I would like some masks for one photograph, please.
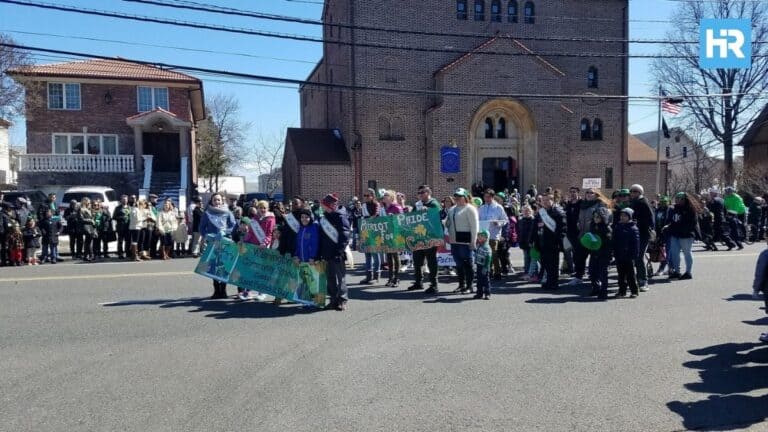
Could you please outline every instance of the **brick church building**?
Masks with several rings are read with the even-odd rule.
[[[627,130],[628,104],[623,98],[609,98],[628,94],[628,0],[463,0],[377,1],[326,0],[322,17],[324,24],[324,55],[300,90],[301,127],[287,130],[283,169],[285,194],[317,198],[330,191],[337,191],[343,199],[360,194],[368,185],[404,191],[411,201],[418,184],[429,183],[440,197],[459,187],[467,187],[479,182],[499,190],[506,187],[527,190],[530,184],[560,188],[582,184],[583,178],[600,179],[605,191],[642,181],[650,192],[655,174],[654,164],[633,165]]]

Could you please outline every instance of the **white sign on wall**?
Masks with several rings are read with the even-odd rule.
[[[582,189],[595,188],[601,188],[602,186],[602,178],[583,178],[582,187]]]

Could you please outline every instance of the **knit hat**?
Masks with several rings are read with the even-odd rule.
[[[250,225],[251,223],[251,219],[249,217],[243,216],[245,217],[241,217],[240,222],[241,224],[245,224]]]
[[[472,202],[476,207],[480,207],[482,204],[482,199],[478,197],[474,197],[472,200]]]
[[[685,192],[678,192],[675,194],[675,198],[685,198],[686,195]]]
[[[329,208],[335,209],[337,204],[339,201],[338,195],[335,193],[331,193],[327,195],[321,200],[321,204]]]
[[[462,188],[458,188],[454,191],[453,195],[456,196],[460,196],[465,198],[469,198],[469,193],[466,189]]]
[[[664,195],[659,198],[659,202],[663,203],[667,203],[667,205],[670,201],[670,198],[668,196]]]
[[[599,250],[602,245],[602,241],[600,237],[594,234],[595,233],[588,232],[581,237],[580,242],[583,247],[591,251]]]
[[[632,208],[628,207],[623,209],[620,212],[628,215],[631,220],[634,214],[634,210]]]
[[[366,193],[370,195],[372,197],[377,197],[377,192],[372,188],[368,188],[366,191]]]
[[[620,189],[617,195],[620,196],[628,196],[629,194],[629,189]]]
[[[631,185],[629,190],[631,191],[633,190],[638,191],[642,196],[644,193],[644,188],[639,184],[635,184]]]
[[[478,237],[483,236],[481,237],[489,238],[490,235],[488,230],[484,229],[478,232]]]

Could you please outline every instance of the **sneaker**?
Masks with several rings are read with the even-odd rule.
[[[668,278],[671,279],[679,279],[681,276],[682,275],[678,272],[670,272]]]
[[[237,296],[239,300],[244,301],[251,299],[249,291],[240,291]]]
[[[763,342],[768,343],[768,333],[762,333],[759,338],[760,341]]]
[[[617,298],[622,298],[627,296],[627,293],[625,292],[617,292],[615,296]]]
[[[649,286],[647,282],[644,282],[639,288],[640,291],[643,292],[648,292],[649,290]]]
[[[438,293],[437,287],[435,286],[431,286],[425,290],[425,294],[432,295],[437,295]]]
[[[534,283],[538,283],[540,281],[538,276],[537,275],[533,275],[527,280],[530,282]]]
[[[688,280],[692,279],[692,275],[689,273],[687,272],[683,274],[678,278],[681,280]]]
[[[760,295],[759,291],[753,289],[752,298],[756,300],[759,299],[760,299]]]
[[[483,299],[486,300],[490,300],[490,294],[489,296],[488,294],[484,296]]]
[[[424,287],[420,284],[422,283],[415,283],[413,284],[406,289],[409,291],[422,290],[423,288]]]
[[[267,299],[267,295],[266,294],[258,293],[255,297],[256,300],[259,301],[264,301]]]
[[[448,274],[451,276],[457,276],[457,274],[455,270],[452,269],[448,271]]]
[[[630,295],[630,299],[631,298],[633,299],[638,297],[638,294],[633,293]]]
[[[582,284],[583,282],[581,278],[580,278],[575,277],[565,284],[567,285],[565,286],[577,286]]]

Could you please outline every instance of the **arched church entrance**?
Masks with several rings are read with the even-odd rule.
[[[493,189],[497,191],[516,188],[523,191],[528,184],[535,184],[537,179],[537,158],[536,131],[532,116],[527,108],[518,102],[507,100],[492,100],[482,105],[475,114],[470,129],[471,167],[473,167],[473,185]]]

